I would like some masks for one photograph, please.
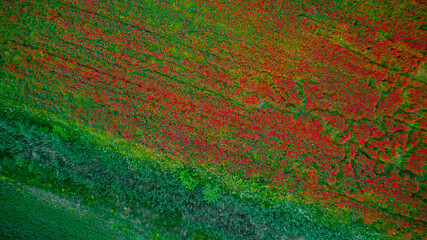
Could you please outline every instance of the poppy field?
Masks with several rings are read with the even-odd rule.
[[[0,100],[3,120],[22,122],[39,130],[32,132],[11,123],[0,125],[4,136],[13,136],[17,142],[1,139],[2,154],[21,156],[27,150],[26,157],[42,163],[40,175],[52,176],[38,182],[65,184],[69,193],[78,192],[82,198],[107,198],[116,194],[119,202],[127,199],[123,206],[145,201],[156,208],[166,211],[206,234],[200,239],[232,239],[304,239],[425,239],[427,218],[427,5],[418,0],[316,0],[249,0],[173,0],[104,0],[22,0],[6,1],[0,8],[0,82]],[[70,163],[57,157],[43,161],[33,155],[36,143],[48,143],[66,149],[76,149],[90,141],[81,136],[95,134],[95,148],[118,141],[130,148],[114,148],[113,153],[133,160],[116,160],[106,155],[98,166],[108,172],[100,175],[91,168],[76,168],[73,159],[82,166],[92,165],[90,159],[79,162],[77,150],[60,152]],[[148,166],[159,159],[164,159],[144,176],[164,171],[162,177],[142,183],[145,190],[133,190],[134,182],[145,181],[134,172],[132,166]],[[4,161],[0,167],[10,179],[14,170],[32,169]],[[23,136],[31,143],[29,148],[18,147]],[[182,207],[173,203],[177,195],[184,202]],[[193,209],[195,205],[211,215],[206,215]],[[301,221],[320,226],[310,228]],[[149,194],[158,191],[162,198]],[[114,182],[118,188],[108,189]],[[28,185],[37,184],[23,179]],[[259,217],[250,213],[260,211]],[[78,190],[73,184],[84,186]]]

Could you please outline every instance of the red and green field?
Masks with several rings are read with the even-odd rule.
[[[158,0],[102,0],[24,0],[3,2],[0,9],[0,98],[3,120],[0,150],[11,159],[23,158],[40,163],[40,175],[53,176],[30,182],[32,168],[3,160],[1,174],[13,179],[18,171],[27,174],[19,180],[44,189],[47,184],[67,186],[67,193],[108,204],[118,201],[124,206],[142,203],[182,219],[175,227],[190,226],[204,238],[232,239],[422,239],[426,239],[427,209],[427,7],[422,1],[378,0],[268,0],[224,0],[220,1]],[[70,150],[57,153],[71,163],[34,157],[38,151],[48,151],[53,146]],[[81,177],[73,159],[83,166],[97,164],[104,175],[89,171]],[[164,177],[144,181],[139,168],[148,169]],[[107,200],[115,194],[118,200]],[[146,190],[136,191],[142,184]],[[144,198],[142,192],[153,193]],[[172,234],[169,239],[179,238]]]

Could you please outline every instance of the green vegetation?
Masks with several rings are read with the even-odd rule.
[[[307,239],[326,239],[345,239],[349,236],[356,236],[360,239],[379,239],[378,234],[369,230],[355,219],[348,219],[349,225],[343,226],[331,216],[323,214],[318,207],[285,200],[276,189],[251,181],[236,180],[231,176],[218,172],[213,174],[199,166],[185,165],[170,157],[151,150],[140,147],[71,122],[67,122],[37,110],[2,102],[0,114],[0,157],[1,174],[6,177],[64,197],[76,196],[87,206],[98,211],[100,216],[113,209],[115,221],[123,218],[128,220],[123,223],[126,229],[139,233],[140,224],[134,224],[131,219],[141,217],[146,213],[145,224],[150,224],[150,238],[182,239],[189,236],[193,239],[272,239],[298,234]],[[323,225],[319,225],[319,219],[323,219]]]
[[[69,140],[68,136],[63,130],[60,126],[56,125],[54,126],[53,127],[53,132],[59,134],[59,136],[61,136],[64,140],[68,141]]]
[[[196,174],[188,171],[189,170],[185,170],[180,172],[180,178],[183,184],[187,189],[194,190],[195,187],[199,184],[199,180],[196,178]]]
[[[204,189],[204,199],[209,202],[215,201],[219,199],[221,196],[221,190],[218,186],[212,187],[209,183]]]
[[[0,238],[5,239],[105,239],[142,239],[135,232],[125,229],[120,229],[120,226],[101,218],[92,212],[80,210],[74,205],[68,203],[64,200],[47,196],[40,193],[36,189],[23,186],[2,176],[0,183],[0,222]]]

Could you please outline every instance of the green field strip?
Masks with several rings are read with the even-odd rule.
[[[54,199],[35,193],[30,192],[28,188],[18,184],[2,176],[0,182],[0,236],[4,239],[105,239],[145,239],[131,231],[123,230],[109,222],[87,211],[83,212],[73,207],[62,204]]]

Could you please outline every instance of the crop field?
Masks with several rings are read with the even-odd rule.
[[[0,176],[1,180],[0,235],[12,238],[65,239],[243,239],[343,240],[370,239],[427,239],[427,5],[421,0],[205,0],[11,0],[0,2]],[[55,196],[58,202],[52,205],[47,196]],[[33,192],[44,192],[42,202]]]
[[[26,188],[9,181],[9,182],[3,178],[0,187],[0,199],[1,205],[0,210],[2,218],[0,219],[1,233],[2,240],[10,237],[13,239],[123,239],[130,238],[137,239],[138,235],[124,230],[117,230],[113,224],[104,220],[93,214],[77,210],[76,207],[60,203],[57,198],[53,198],[45,193],[40,194],[33,188]]]

